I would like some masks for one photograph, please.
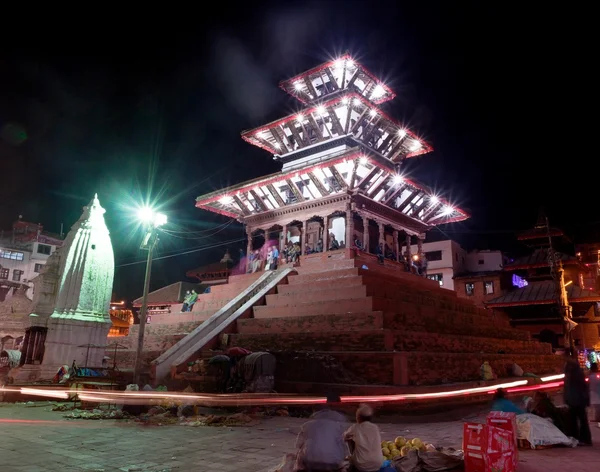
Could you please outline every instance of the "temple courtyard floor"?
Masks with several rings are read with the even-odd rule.
[[[65,419],[66,412],[52,411],[53,403],[17,404],[0,403],[0,472],[81,471],[155,471],[248,472],[267,471],[278,464],[285,453],[293,452],[296,436],[305,419],[286,417],[261,418],[250,426],[214,426],[146,425],[130,420]],[[383,439],[393,440],[396,436],[418,437],[437,446],[461,447],[463,421],[484,421],[485,411],[468,410],[449,420],[436,415],[415,418],[383,417],[379,422]],[[519,472],[545,471],[549,472],[570,470],[580,472],[597,471],[600,463],[600,429],[594,424],[592,428],[595,443],[594,447],[562,448],[533,451],[520,451]]]

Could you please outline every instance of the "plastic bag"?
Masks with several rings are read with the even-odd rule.
[[[544,446],[561,445],[575,447],[577,444],[577,440],[568,437],[559,430],[551,421],[532,414],[522,414],[517,416],[517,435],[518,439],[524,439],[530,442],[532,448],[539,446]]]

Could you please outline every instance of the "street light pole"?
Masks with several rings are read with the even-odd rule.
[[[148,254],[146,264],[144,287],[142,300],[142,304],[140,312],[140,320],[136,358],[134,373],[134,383],[139,385],[143,360],[143,348],[144,344],[145,328],[147,317],[147,310],[149,289],[150,285],[153,251],[158,240],[157,235],[156,228],[151,228],[148,243]]]

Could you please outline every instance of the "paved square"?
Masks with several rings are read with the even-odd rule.
[[[177,425],[161,426],[146,426],[121,420],[68,420],[63,417],[64,413],[51,411],[51,404],[39,403],[32,406],[0,403],[0,472],[75,471],[118,472],[148,471],[253,472],[266,471],[279,463],[284,453],[293,452],[295,439],[304,419],[278,417],[261,420],[260,424],[249,427],[189,427]],[[564,472],[568,470],[575,472],[597,472],[600,462],[600,429],[593,425],[595,447],[573,449],[561,448],[538,451],[522,451],[519,472]],[[463,420],[449,422],[407,423],[381,423],[382,437],[391,439],[399,435],[417,437],[440,446],[460,447]],[[482,415],[467,420],[484,420]]]

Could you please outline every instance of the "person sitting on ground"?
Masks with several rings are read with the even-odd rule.
[[[504,389],[498,389],[494,396],[494,400],[492,404],[491,411],[496,411],[508,413],[523,414],[524,412],[511,401],[505,398],[506,396]]]
[[[296,441],[297,455],[294,472],[333,472],[342,470],[347,450],[343,440],[343,436],[348,424],[346,418],[340,413],[332,409],[341,402],[338,395],[328,395],[325,407],[311,416],[309,420],[303,425]]]
[[[308,255],[313,253],[313,251],[308,243],[306,244],[305,245],[305,254]]]
[[[351,454],[350,458],[351,472],[378,472],[382,465],[381,438],[379,428],[371,422],[374,413],[371,407],[363,404],[358,407],[356,414],[356,424],[353,424],[344,434],[344,439],[349,442]]]
[[[555,426],[564,433],[566,434],[566,426],[565,417],[561,414],[560,410],[556,407],[547,393],[538,391],[534,395],[531,408],[531,413],[541,417],[551,419]]]

